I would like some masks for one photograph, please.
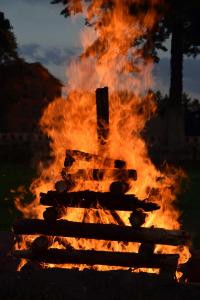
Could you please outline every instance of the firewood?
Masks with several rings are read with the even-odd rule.
[[[35,253],[39,253],[44,251],[48,249],[53,243],[53,238],[50,236],[41,236],[37,237],[32,243],[31,246],[31,250]]]
[[[76,184],[75,179],[77,178],[73,178],[72,174],[69,174],[67,169],[65,168],[63,168],[61,172],[61,175],[65,183],[66,187],[66,191],[68,191],[75,187]]]
[[[83,151],[77,150],[68,150],[70,149],[66,150],[66,157],[67,161],[65,167],[71,167],[76,160],[82,161],[81,160],[89,162],[91,161],[95,161],[102,164],[103,165],[111,168],[115,168],[122,169],[126,168],[126,163],[124,160],[118,159],[113,159],[108,157],[106,158],[96,154],[88,153]]]
[[[147,214],[142,211],[144,210],[140,209],[135,209],[137,210],[134,210],[131,214],[129,218],[130,224],[134,227],[141,227],[145,222],[145,221]]]
[[[48,207],[43,213],[43,218],[48,221],[54,221],[60,219],[65,215],[66,211],[67,210],[63,207]]]
[[[155,249],[155,245],[150,243],[141,243],[141,245],[140,245],[138,253],[146,255],[151,255],[153,254]]]
[[[116,211],[110,211],[111,214],[113,218],[116,222],[117,224],[121,226],[125,226],[125,224],[121,217],[119,215]]]
[[[138,199],[135,195],[130,194],[126,195],[120,194],[116,196],[109,192],[97,192],[85,190],[85,191],[63,193],[59,193],[55,191],[50,191],[47,193],[40,193],[40,204],[47,206],[56,206],[56,205],[68,207],[94,208],[96,208],[100,206],[105,209],[111,210],[132,211],[137,208],[143,208],[144,211],[151,211],[156,210],[160,208],[156,203],[149,202],[144,200],[142,201]]]
[[[100,265],[104,265],[126,267],[132,267],[161,268],[168,267],[171,269],[176,268],[179,256],[178,254],[154,254],[148,257],[144,255],[135,253],[121,252],[93,251],[95,250],[74,250],[70,251],[58,249],[51,249],[39,254],[35,254],[28,250],[18,250],[14,251],[13,255],[19,258],[32,259],[42,262],[57,264],[77,264]]]
[[[73,181],[80,179],[89,180],[95,180],[99,181],[107,179],[117,180],[120,181],[137,180],[137,174],[136,170],[132,169],[73,169],[63,168],[61,174],[64,180]]]
[[[39,271],[45,268],[38,262],[36,261],[28,261],[28,262],[24,264],[22,268],[19,270],[22,272]]]
[[[66,250],[70,251],[74,250],[74,249],[67,240],[66,238],[60,237],[55,237],[54,242],[58,242],[58,244],[63,246]]]
[[[69,191],[69,190],[75,186],[75,183],[71,180],[61,180],[57,182],[56,181],[55,187],[56,191],[60,193]]]
[[[97,133],[100,147],[106,144],[107,142],[109,131],[109,112],[108,93],[108,87],[103,87],[105,88],[98,88],[96,91],[96,102],[97,122]]]
[[[190,239],[187,233],[181,230],[167,230],[159,228],[134,228],[130,226],[122,226],[111,224],[102,224],[86,223],[74,222],[63,220],[52,222],[48,222],[44,220],[34,219],[24,219],[19,221],[14,224],[13,229],[15,234],[23,234],[33,235],[37,234],[53,236],[57,236],[70,237],[91,239],[104,240],[108,240],[130,242],[137,242],[141,243],[144,242],[156,244],[175,245],[184,245],[188,243]]]
[[[176,275],[177,265],[166,265],[162,267],[161,267],[159,271],[160,278],[161,277],[169,280],[174,280],[176,279]]]
[[[130,185],[126,182],[117,181],[113,182],[112,182],[109,188],[111,193],[117,196],[118,195],[124,194],[130,189]]]
[[[66,156],[64,162],[64,166],[67,168],[71,167],[75,161],[74,157],[70,154],[71,153],[66,152]]]

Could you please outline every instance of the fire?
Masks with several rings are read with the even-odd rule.
[[[16,206],[23,211],[25,217],[37,217],[41,218],[44,208],[39,205],[39,194],[54,189],[55,182],[61,179],[60,173],[63,167],[66,149],[77,149],[91,153],[98,153],[98,142],[96,132],[95,90],[100,87],[109,86],[110,112],[110,130],[107,150],[104,154],[105,158],[110,157],[125,160],[128,168],[137,169],[138,180],[133,183],[129,192],[136,195],[140,199],[148,198],[161,206],[160,210],[149,213],[148,218],[144,226],[149,227],[153,226],[168,229],[180,229],[179,220],[180,213],[173,204],[179,191],[179,181],[183,175],[181,171],[173,168],[166,168],[162,171],[158,170],[151,161],[148,155],[147,146],[141,134],[147,122],[157,110],[153,95],[149,90],[153,87],[153,80],[152,73],[153,63],[152,58],[144,53],[137,43],[141,36],[147,35],[154,27],[160,16],[156,9],[156,5],[160,4],[160,0],[149,0],[150,8],[146,11],[140,11],[136,14],[131,13],[134,5],[138,5],[143,1],[137,0],[122,1],[118,0],[112,1],[112,7],[106,5],[107,1],[101,0],[93,0],[90,5],[85,6],[83,10],[85,18],[91,23],[95,22],[95,26],[85,27],[81,34],[81,39],[83,51],[80,57],[73,60],[67,70],[68,83],[65,88],[67,95],[66,99],[62,98],[57,99],[46,108],[40,123],[43,130],[51,139],[51,147],[54,160],[50,165],[42,170],[41,176],[32,183],[31,190],[36,196],[35,201],[28,206],[22,207],[18,201]],[[137,252],[138,244],[118,242],[112,242],[67,238],[68,243],[74,248]],[[65,218],[72,221],[97,222],[108,224],[116,222],[108,211],[99,208],[98,211],[90,209],[67,209]],[[189,257],[188,247],[163,246],[160,245],[156,247],[155,253],[180,253],[180,263],[186,262]],[[97,191],[107,191],[110,184],[109,180],[94,184],[93,182],[80,180],[73,190],[75,191],[86,189]],[[101,168],[100,163],[76,161],[73,168]],[[118,212],[125,225],[130,225],[129,219],[130,213]],[[57,242],[52,247],[62,247],[62,243]]]

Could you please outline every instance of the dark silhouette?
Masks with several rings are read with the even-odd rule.
[[[5,64],[13,60],[16,60],[18,57],[17,50],[17,46],[16,39],[12,30],[12,27],[8,19],[6,19],[3,12],[0,12],[0,64]]]

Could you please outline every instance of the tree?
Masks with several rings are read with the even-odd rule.
[[[8,19],[6,19],[3,12],[0,12],[0,64],[5,64],[9,62],[18,58],[17,50],[17,46],[16,39],[12,30],[12,27]]]
[[[200,52],[200,37],[199,33],[200,21],[199,15],[200,7],[200,0],[185,0],[181,1],[177,0],[166,0],[168,4],[168,9],[165,14],[162,25],[167,28],[168,31],[171,35],[171,60],[170,65],[171,65],[170,88],[170,97],[171,103],[175,105],[179,105],[182,101],[183,87],[183,67],[184,55],[196,57]]]
[[[184,55],[196,57],[200,52],[200,33],[199,35],[200,21],[199,15],[200,7],[200,0],[165,0],[160,2],[160,5],[156,4],[158,13],[162,14],[162,18],[158,18],[158,21],[153,28],[138,40],[136,46],[138,46],[143,53],[145,55],[153,57],[155,61],[159,61],[158,52],[159,49],[166,51],[165,42],[171,35],[171,59],[170,63],[171,67],[170,86],[170,102],[176,106],[181,104],[183,91],[183,63]],[[65,7],[61,13],[66,17],[79,13],[83,11],[82,1],[67,0],[53,0],[52,3],[62,3]],[[136,15],[140,11],[147,11],[152,4],[151,1],[145,0],[138,1],[130,1],[130,12]],[[114,1],[102,0],[102,9],[107,7],[112,8]],[[85,0],[85,2],[96,2],[91,0]],[[86,24],[90,25],[90,24],[86,19]]]

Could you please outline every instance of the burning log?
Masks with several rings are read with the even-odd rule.
[[[153,254],[148,257],[144,255],[135,253],[119,252],[94,251],[92,250],[74,250],[70,251],[58,249],[50,249],[46,251],[39,254],[36,254],[28,250],[18,250],[14,251],[14,255],[18,258],[32,259],[41,262],[57,264],[77,264],[100,265],[104,265],[124,267],[164,268],[166,267],[176,269],[178,261],[179,255],[175,254]]]
[[[53,238],[49,236],[40,236],[38,237],[32,242],[31,247],[31,251],[34,253],[40,253],[48,249],[53,243]]]
[[[75,182],[71,179],[69,179],[64,181],[62,180],[61,180],[57,182],[56,181],[55,187],[56,191],[60,193],[69,191],[71,189],[75,186]]]
[[[57,236],[70,237],[91,239],[104,240],[108,240],[130,242],[143,242],[156,244],[173,245],[183,245],[187,244],[189,240],[189,236],[185,232],[181,230],[167,230],[159,228],[133,228],[130,226],[122,226],[111,224],[104,224],[84,223],[74,222],[63,220],[52,222],[48,222],[44,220],[34,219],[24,219],[19,221],[14,224],[13,229],[15,234],[25,234],[32,235],[39,234],[53,236]]]
[[[93,154],[78,150],[66,150],[66,157],[65,159],[64,166],[68,168],[71,167],[76,160],[83,160],[88,162],[93,161],[99,162],[100,163],[108,167],[122,169],[126,167],[126,163],[124,160],[108,158],[105,158],[99,155],[95,154]]]
[[[145,221],[147,214],[142,211],[141,209],[136,209],[138,210],[134,210],[131,214],[129,218],[130,224],[134,227],[141,227],[145,222]]]
[[[139,248],[139,249],[138,253],[146,255],[151,255],[153,254],[155,249],[155,245],[150,243],[142,243]]]
[[[62,207],[48,207],[43,213],[43,218],[48,221],[54,221],[60,219],[65,215],[66,211],[66,209]]]
[[[114,195],[118,196],[120,193],[120,195],[124,194],[130,189],[130,185],[126,182],[118,181],[114,181],[116,182],[112,182],[109,188],[111,193]]]
[[[97,181],[106,179],[110,178],[110,179],[122,181],[133,180],[137,180],[137,174],[136,170],[132,169],[81,169],[75,170],[71,169],[70,172],[74,172],[69,174],[69,170],[65,167],[62,171],[62,176],[65,180],[74,181],[78,179],[82,178],[86,180],[97,180]]]
[[[111,214],[113,218],[117,223],[117,224],[121,226],[125,226],[125,224],[121,217],[119,215],[116,211],[110,211]]]
[[[109,113],[108,94],[108,87],[103,87],[105,88],[98,88],[96,91],[96,101],[97,121],[97,133],[100,147],[106,145],[109,133]]]
[[[58,193],[55,191],[50,191],[47,193],[41,193],[40,204],[47,206],[56,206],[56,205],[68,207],[94,208],[99,207],[99,204],[103,208],[109,210],[133,211],[136,208],[142,208],[146,211],[151,211],[156,210],[160,208],[156,203],[148,202],[144,200],[142,201],[140,200],[134,195],[129,194],[129,195],[120,194],[116,196],[109,192],[96,192],[87,190],[85,191],[74,192],[64,193]]]
[[[23,266],[20,270],[22,272],[38,271],[42,270],[43,269],[45,268],[38,262],[34,261],[30,262],[30,261],[28,262],[24,265]]]

